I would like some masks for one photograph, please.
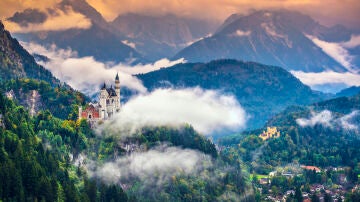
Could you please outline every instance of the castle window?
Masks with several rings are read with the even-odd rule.
[[[91,117],[93,116],[89,115],[89,119],[93,118]]]
[[[112,103],[114,103],[114,99],[112,99]]]
[[[109,104],[110,104],[110,102],[107,98],[106,103]]]

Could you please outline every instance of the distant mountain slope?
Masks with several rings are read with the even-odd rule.
[[[46,81],[54,86],[60,83],[56,78],[52,76],[51,72],[36,63],[34,58],[21,46],[17,40],[13,38],[8,31],[6,31],[2,23],[0,21],[0,82],[13,78],[32,78]]]
[[[18,34],[14,34],[20,39],[26,41],[33,41],[43,45],[56,44],[60,48],[66,49],[70,47],[73,50],[77,52],[79,57],[92,56],[97,60],[102,61],[125,62],[132,59],[136,59],[139,61],[144,61],[139,53],[130,47],[122,43],[120,38],[109,31],[102,28],[94,23],[91,28],[84,30],[76,29],[72,29],[64,31],[55,31],[46,33],[46,38],[42,39],[40,33]]]
[[[292,163],[299,163],[305,165],[319,166],[323,168],[330,166],[335,167],[350,166],[354,171],[354,176],[360,175],[360,170],[355,168],[359,161],[360,150],[358,146],[360,142],[360,94],[350,97],[342,97],[324,101],[306,106],[292,106],[270,119],[265,126],[261,129],[231,136],[225,137],[219,141],[221,145],[228,146],[236,151],[236,156],[243,159],[257,173],[267,174],[272,171],[277,167]],[[280,137],[276,138],[271,138],[265,141],[261,140],[259,136],[266,127],[275,127],[280,131]],[[357,177],[353,179],[357,182]]]
[[[347,69],[328,55],[308,38],[307,35],[312,35],[324,40],[324,39],[337,41],[342,40],[348,40],[350,37],[350,32],[346,30],[342,32],[336,32],[336,28],[328,28],[320,25],[308,16],[292,11],[281,10],[279,11],[258,11],[246,16],[233,15],[228,19],[224,23],[213,36],[205,38],[193,44],[179,52],[174,58],[184,58],[191,62],[205,62],[219,58],[228,58],[239,59],[247,61],[254,61],[266,64],[280,66],[288,70],[300,70],[308,72],[319,72],[325,70],[345,71]]]
[[[344,89],[337,93],[336,92],[336,97],[347,96],[353,96],[360,93],[360,86],[351,86],[351,87]]]
[[[79,57],[88,56],[94,56],[98,61],[126,62],[134,59],[139,62],[145,61],[141,55],[135,50],[121,41],[124,39],[117,34],[112,32],[112,30],[108,23],[104,20],[100,13],[98,12],[84,0],[66,0],[59,3],[59,9],[71,8],[75,11],[81,13],[91,21],[92,25],[89,29],[71,29],[60,31],[47,31],[24,33],[18,33],[14,35],[21,40],[28,42],[32,41],[44,45],[48,45],[55,44],[59,47],[64,49],[69,48],[78,52]],[[31,13],[23,18],[35,15],[39,15],[39,11],[33,10],[34,14]],[[17,21],[26,21],[26,19],[17,19]],[[14,21],[12,17],[8,19]]]
[[[127,14],[118,16],[111,24],[111,25],[115,31],[121,33],[125,38],[128,43],[132,43],[140,53],[141,53],[147,58],[153,60],[157,60],[165,57],[170,58],[177,52],[188,45],[188,43],[206,35],[212,31],[212,27],[208,22],[196,20],[195,19],[189,20],[169,14],[164,16],[149,16],[132,13]]]
[[[232,60],[219,60],[208,63],[198,63],[180,64],[169,68],[163,69],[138,76],[143,82],[145,86],[151,90],[160,87],[186,88],[198,86],[205,89],[221,90],[225,93],[229,93],[234,95],[245,109],[249,116],[248,128],[255,128],[263,126],[266,120],[290,105],[299,105],[308,104],[324,98],[323,95],[313,91],[302,83],[288,72],[280,67],[268,66],[252,62],[244,62]]]
[[[287,128],[293,126],[299,127],[297,123],[296,124],[296,119],[301,118],[307,118],[311,116],[311,111],[317,113],[322,112],[320,111],[328,110],[338,115],[335,116],[341,116],[345,114],[349,114],[353,111],[360,110],[360,94],[350,97],[341,97],[315,103],[311,105],[299,107],[300,106],[293,106],[288,108],[267,121],[266,126],[274,126],[283,127]],[[319,117],[319,121],[325,121],[326,121],[326,117]],[[319,122],[319,126],[321,123]]]

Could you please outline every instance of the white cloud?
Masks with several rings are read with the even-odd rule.
[[[328,42],[324,41],[321,40],[315,37],[310,35],[306,35],[310,40],[319,47],[327,54],[350,71],[353,72],[354,72],[352,62],[353,58],[350,54],[347,49],[343,47],[341,43]],[[353,42],[350,43],[353,44]]]
[[[143,93],[148,90],[143,86],[141,81],[129,74],[123,72],[118,69],[114,68],[109,68],[103,63],[97,61],[92,57],[85,57],[83,58],[70,58],[63,61],[59,64],[55,66],[53,61],[49,64],[45,63],[44,65],[51,68],[50,69],[54,75],[67,83],[77,89],[89,95],[98,93],[100,84],[104,82],[114,85],[114,81],[116,73],[118,72],[120,77],[121,85],[140,92]]]
[[[121,42],[129,46],[134,49],[136,49],[136,44],[127,40],[124,40]]]
[[[44,31],[54,31],[65,30],[73,28],[82,29],[86,29],[90,28],[92,24],[90,20],[83,15],[72,10],[72,8],[68,8],[64,11],[59,9],[52,9],[50,13],[47,9],[46,11],[47,19],[42,23],[30,23],[26,26],[21,26],[17,23],[6,20],[4,23],[5,27],[11,32],[16,33],[24,33]]]
[[[311,72],[295,71],[291,71],[292,74],[305,84],[310,86],[313,87],[317,85],[328,84],[344,84],[348,86],[360,86],[360,74],[348,72],[342,73],[331,71],[317,72],[319,73]]]
[[[58,78],[62,81],[67,83],[74,88],[81,91],[86,94],[91,96],[99,92],[99,87],[104,81],[112,85],[117,71],[119,74],[121,85],[127,87],[132,90],[135,90],[141,93],[145,93],[147,90],[142,84],[142,82],[132,75],[141,73],[145,73],[172,66],[179,63],[183,63],[184,59],[179,59],[175,61],[170,61],[167,59],[162,59],[152,64],[141,64],[133,66],[121,63],[116,65],[107,64],[97,61],[92,57],[88,57],[78,58],[76,52],[74,52],[70,49],[66,50],[62,49],[58,49],[55,45],[48,47],[41,46],[37,44],[21,42],[22,45],[31,53],[37,53],[48,57],[51,60],[47,62],[38,62],[48,69]]]
[[[251,35],[251,31],[250,30],[246,31],[244,31],[239,29],[235,31],[237,32],[234,33],[234,36],[243,37],[243,36],[247,36]]]
[[[212,166],[211,157],[198,151],[187,149],[183,149],[175,147],[169,147],[163,146],[144,152],[136,152],[129,155],[120,157],[112,162],[108,162],[102,165],[96,166],[93,162],[89,162],[86,167],[90,176],[99,178],[108,183],[123,183],[135,177],[141,180],[144,185],[160,186],[173,177],[180,174],[185,175],[190,175],[199,174],[204,169]]]
[[[34,53],[43,55],[48,57],[48,58],[56,60],[56,59],[63,58],[63,59],[70,58],[76,58],[77,56],[77,52],[70,49],[61,49],[57,48],[55,44],[50,45],[52,46],[46,47],[45,47],[35,43],[29,43],[20,41],[20,43],[29,53],[34,54]]]
[[[344,117],[339,118],[339,121],[341,125],[344,129],[351,130],[359,130],[360,122],[360,111],[358,110],[356,110],[352,112],[343,116]],[[357,119],[357,123],[356,121]]]
[[[187,123],[192,125],[196,131],[207,135],[224,130],[235,130],[244,128],[246,120],[246,113],[233,96],[220,95],[219,92],[210,90],[205,91],[199,88],[177,90],[169,89],[159,89],[148,94],[140,95],[128,101],[122,108],[120,112],[112,119],[106,122],[98,128],[100,132],[105,135],[128,136],[135,132],[136,130],[145,126],[179,126]]]
[[[359,120],[360,116],[360,112],[359,110],[355,110],[348,114],[343,115],[339,117],[336,117],[331,111],[327,110],[322,111],[318,113],[314,112],[311,112],[311,117],[307,118],[300,118],[296,120],[297,124],[302,127],[313,127],[316,125],[321,125],[325,127],[332,128],[334,128],[334,126],[338,126],[335,128],[342,128],[343,130],[352,131],[357,131],[359,130],[360,122]]]
[[[307,119],[308,118],[302,118],[296,119],[297,124],[301,126],[302,127],[313,127],[316,125],[322,125],[326,127],[330,127],[332,126],[330,122],[332,121],[333,117],[331,112],[327,110],[325,110],[319,113],[311,112],[311,117]]]
[[[186,62],[183,57],[177,60],[171,61],[165,58],[163,58],[151,64],[142,64],[130,66],[128,65],[121,64],[111,67],[120,71],[133,75],[139,74],[143,74],[161,69],[161,68],[165,68],[173,66],[177,64],[183,63]]]
[[[199,88],[177,90],[169,89],[160,89],[147,94],[147,89],[142,85],[141,81],[132,75],[140,73],[145,73],[168,67],[185,61],[182,59],[171,61],[163,59],[151,64],[130,66],[123,64],[112,66],[96,61],[91,57],[77,58],[77,53],[70,50],[57,49],[55,45],[47,48],[31,43],[22,43],[26,49],[33,53],[44,55],[50,58],[49,62],[40,62],[57,77],[71,86],[89,95],[93,95],[99,91],[99,87],[104,81],[108,82],[112,82],[117,72],[119,72],[121,85],[142,93],[129,101],[123,106],[120,114],[112,120],[104,123],[103,127],[112,125],[113,134],[119,131],[127,131],[131,133],[144,126],[150,126],[165,125],[178,126],[186,123],[190,124],[198,131],[205,134],[209,134],[223,130],[235,130],[245,127],[246,117],[245,112],[233,96],[222,95],[216,91],[205,91]]]
[[[288,36],[277,32],[277,28],[275,27],[273,23],[261,23],[261,26],[265,31],[268,35],[269,36],[279,39],[281,43],[282,43],[290,48],[292,48],[293,44],[292,41],[290,41]]]
[[[275,26],[271,23],[270,24],[266,23],[261,23],[261,26],[266,32],[267,33],[271,36],[279,38],[285,38],[285,36],[276,32],[276,30]]]
[[[352,35],[350,40],[346,42],[341,43],[342,46],[346,48],[354,48],[360,45],[360,35]]]
[[[209,38],[212,36],[212,33],[207,34],[206,36],[195,39],[192,40],[187,42],[187,43],[181,44],[178,46],[182,47],[186,47],[191,45],[195,43],[204,39]]]

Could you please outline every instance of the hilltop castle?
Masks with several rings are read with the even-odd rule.
[[[95,123],[100,120],[104,120],[109,118],[111,117],[116,113],[120,111],[120,82],[118,74],[116,74],[115,81],[115,89],[111,84],[110,88],[107,88],[105,83],[105,81],[100,90],[99,101],[100,102],[94,103],[89,103],[84,109],[80,105],[79,110],[79,119],[84,118],[82,119],[86,119],[91,123]]]

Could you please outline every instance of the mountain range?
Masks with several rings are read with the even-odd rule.
[[[276,11],[258,11],[248,15],[231,15],[218,30],[211,36],[196,42],[179,52],[174,58],[184,58],[188,61],[193,62],[206,62],[218,58],[228,58],[239,59],[247,61],[256,61],[265,64],[280,66],[288,70],[299,70],[307,72],[320,72],[326,70],[332,70],[342,72],[350,68],[341,63],[330,56],[320,47],[314,43],[312,37],[316,37],[323,41],[337,42],[350,40],[352,32],[344,27],[339,25],[330,28],[321,25],[310,17],[294,11],[282,10]]]
[[[234,14],[227,18],[222,25],[217,28],[218,24],[209,22],[204,20],[190,19],[169,14],[161,16],[152,16],[134,13],[121,14],[111,22],[107,22],[98,11],[84,0],[64,0],[58,4],[58,9],[65,10],[71,8],[91,21],[91,27],[86,29],[75,28],[61,31],[46,31],[23,33],[17,33],[15,37],[27,42],[31,41],[45,45],[55,44],[60,48],[70,48],[78,53],[79,57],[88,56],[94,56],[97,60],[107,62],[119,62],[138,63],[150,62],[165,58],[179,59],[184,58],[190,62],[208,62],[215,59],[236,59],[246,61],[253,61],[270,65],[280,66],[288,70],[311,72],[319,72],[329,70],[340,72],[351,71],[358,71],[360,63],[360,53],[359,46],[350,45],[346,43],[359,33],[340,25],[329,27],[322,25],[309,16],[290,10],[255,11],[247,15]],[[41,11],[33,9],[29,9],[15,14],[7,20],[23,25],[27,23],[40,23],[46,20],[46,14]],[[334,53],[334,46],[339,46],[340,53]]]
[[[17,33],[16,37],[23,41],[32,41],[44,45],[56,44],[57,47],[65,49],[70,48],[78,53],[79,57],[88,56],[94,56],[95,59],[106,62],[143,62],[155,61],[162,58],[170,58],[177,52],[188,45],[188,43],[208,34],[215,29],[214,24],[200,20],[192,20],[178,17],[174,15],[167,15],[157,17],[131,13],[120,15],[111,22],[105,21],[101,14],[84,0],[63,0],[58,5],[58,9],[65,11],[70,8],[83,15],[91,21],[91,27],[86,29],[80,29],[76,28],[58,31],[40,31],[25,33]],[[46,14],[42,11],[34,9],[28,9],[24,11],[16,13],[6,20],[23,25],[30,23],[40,23],[46,20]]]
[[[193,41],[206,35],[213,31],[213,25],[205,21],[197,20],[191,20],[175,16],[170,14],[163,16],[149,16],[132,13],[129,13],[124,15],[120,15],[110,23],[114,30],[122,35],[127,43],[132,43],[135,48],[147,58],[152,61],[158,60],[164,58],[170,58]]]
[[[46,46],[54,44],[59,48],[66,49],[71,48],[72,50],[77,52],[79,57],[92,56],[99,61],[110,62],[108,61],[117,62],[123,61],[121,62],[145,61],[143,57],[135,50],[122,42],[122,38],[112,32],[111,28],[98,11],[97,11],[84,0],[77,1],[73,0],[66,0],[59,3],[58,9],[63,10],[71,8],[75,11],[80,13],[91,21],[91,28],[83,29],[74,28],[65,30],[53,31],[40,31],[25,33],[19,33],[15,35],[20,40],[28,42],[35,42]],[[47,15],[43,12],[35,9],[31,9],[23,12],[17,13],[12,17],[7,20],[19,23],[25,23],[32,20],[32,17],[40,14]]]
[[[280,67],[265,65],[253,62],[245,62],[234,60],[218,60],[207,63],[189,63],[176,65],[172,67],[163,69],[138,76],[146,87],[151,90],[161,87],[184,88],[190,88],[198,86],[205,89],[218,90],[228,94],[234,95],[236,98],[245,109],[248,114],[248,123],[247,127],[253,129],[262,126],[269,118],[283,110],[288,106],[295,105],[304,105],[331,97],[331,95],[313,91],[288,72]],[[5,49],[2,61],[15,61],[8,58],[18,54],[18,61],[9,69],[5,62],[2,66],[4,74],[8,76],[2,79],[27,77],[49,81],[58,81],[46,70],[42,67],[36,64],[34,58],[21,47],[15,39],[11,38],[9,33],[3,30],[4,36],[2,39],[2,44],[15,44],[16,48],[14,53],[9,52],[8,49],[13,50],[12,46],[1,46]],[[21,64],[22,58],[28,58],[24,61],[32,61],[31,67],[39,68],[40,73],[27,75],[25,74]],[[28,68],[28,71],[34,71],[34,68]],[[43,76],[40,71],[45,71]],[[9,73],[10,69],[13,73]]]

